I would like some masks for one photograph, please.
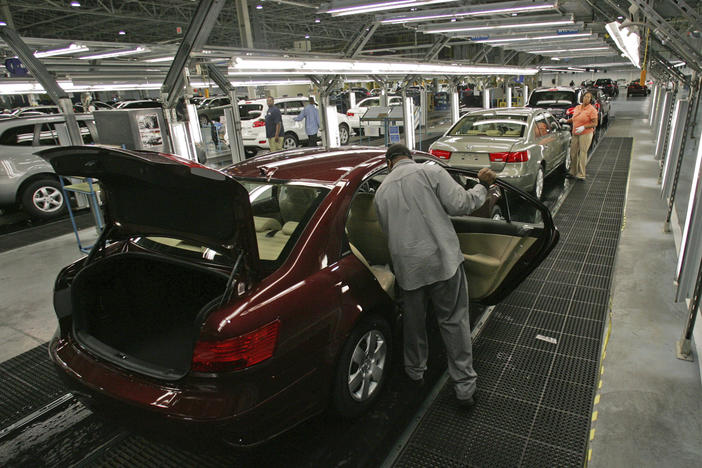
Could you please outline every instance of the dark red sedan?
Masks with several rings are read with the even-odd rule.
[[[62,270],[56,279],[54,303],[60,327],[50,344],[50,356],[75,395],[97,410],[131,416],[132,425],[151,422],[192,432],[208,430],[232,444],[253,446],[328,408],[345,417],[356,416],[371,406],[382,390],[391,366],[393,331],[401,317],[386,240],[376,218],[372,197],[387,173],[383,148],[303,149],[265,155],[218,171],[169,155],[92,146],[55,148],[40,153],[60,175],[97,177],[104,197],[106,227],[89,255]],[[529,195],[498,181],[496,199],[502,215],[498,218],[471,216],[453,218],[466,260],[471,299],[487,304],[496,303],[518,285],[545,257],[559,239],[548,210]],[[476,183],[475,172],[446,168],[466,188]],[[440,164],[426,153],[416,153],[416,159],[426,164]]]
[[[632,81],[627,87],[627,97],[636,96],[634,95],[641,96],[647,96],[650,92],[648,88],[645,84],[643,85],[640,84],[639,81]]]

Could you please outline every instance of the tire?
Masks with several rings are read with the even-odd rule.
[[[373,315],[361,320],[352,331],[342,349],[337,366],[332,393],[332,412],[344,418],[355,418],[368,410],[378,398],[387,380],[390,371],[392,348],[392,333],[388,322],[380,316]],[[368,347],[373,347],[373,342],[377,343],[373,352],[368,352]]]
[[[339,129],[340,145],[344,145],[348,144],[350,137],[349,127],[345,124],[341,124],[339,125]]]
[[[299,141],[297,136],[293,133],[287,133],[284,135],[283,144],[283,149],[285,150],[297,148],[299,145]]]
[[[536,197],[540,201],[543,194],[544,180],[544,171],[543,166],[541,163],[537,172],[535,181],[534,186],[532,190],[532,194]]]
[[[244,148],[244,151],[245,159],[248,159],[253,157],[256,156],[257,152],[258,152],[257,149],[253,148]]]
[[[21,195],[21,201],[24,211],[28,213],[31,217],[39,219],[51,219],[63,215],[67,210],[65,197],[58,180],[46,178],[34,181],[25,187]]]

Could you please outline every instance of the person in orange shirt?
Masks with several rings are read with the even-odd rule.
[[[586,174],[587,154],[592,141],[595,129],[598,123],[598,112],[592,104],[593,96],[589,92],[584,94],[581,105],[575,107],[573,117],[567,120],[561,119],[562,123],[572,124],[571,157],[570,171],[568,175],[579,180],[585,180]]]

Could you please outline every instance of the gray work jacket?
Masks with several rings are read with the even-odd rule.
[[[487,190],[483,185],[477,185],[468,191],[455,181],[446,170],[437,164],[418,164],[411,160],[399,160],[384,180],[375,195],[375,205],[381,226],[388,238],[389,248],[397,281],[402,290],[413,290],[452,277],[464,260],[456,233],[449,217],[469,214],[485,202]]]

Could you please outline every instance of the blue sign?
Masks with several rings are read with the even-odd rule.
[[[28,75],[28,71],[26,67],[22,63],[20,59],[16,58],[7,58],[4,63],[6,68],[10,74],[11,77],[24,77]]]
[[[389,137],[389,142],[392,144],[401,142],[400,141],[400,137],[399,126],[389,126],[389,131],[388,129]]]
[[[576,29],[558,29],[557,32],[558,35],[562,35],[575,34],[580,33],[580,31]]]

